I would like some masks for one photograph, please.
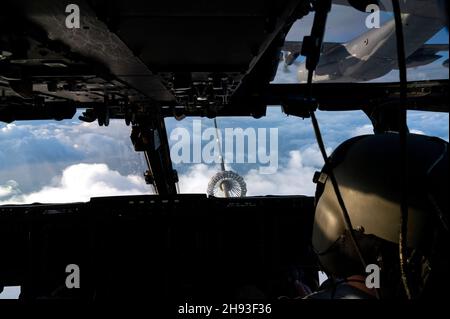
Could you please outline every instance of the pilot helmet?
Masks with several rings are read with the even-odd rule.
[[[333,153],[320,173],[316,173],[315,180],[317,184],[315,213],[312,238],[312,245],[324,270],[331,276],[343,278],[358,274],[366,274],[345,224],[342,210],[328,174],[332,170],[347,210],[360,251],[367,264],[376,264],[386,271],[388,258],[398,263],[399,257],[398,245],[401,220],[401,206],[402,188],[401,171],[405,166],[401,159],[399,133],[384,133],[375,135],[366,135],[353,138],[340,145]],[[407,246],[409,251],[420,252],[421,257],[431,254],[436,227],[447,227],[448,205],[448,142],[438,138],[408,133],[406,142],[407,156],[406,166],[407,174],[406,187],[408,202]]]

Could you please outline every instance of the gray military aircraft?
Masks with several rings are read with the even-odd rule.
[[[346,43],[338,43],[328,42],[324,43],[320,60],[313,79],[316,82],[324,82],[328,81],[339,82],[369,81],[383,76],[397,68],[397,61],[395,29],[395,22],[393,18],[379,28],[373,28]],[[405,5],[403,19],[405,42],[405,51],[407,58],[407,67],[411,68],[430,64],[442,57],[438,52],[448,51],[448,44],[427,44],[425,43],[444,27],[445,22],[437,2],[433,2],[424,4],[424,1],[408,1]],[[286,53],[284,60],[287,66],[292,65],[301,52],[302,42],[286,41],[283,49]],[[304,63],[300,63],[297,73],[297,77],[300,82],[307,82],[307,71]],[[380,10],[390,11],[390,1],[380,2]],[[344,5],[350,4],[345,0],[334,1],[335,4]],[[443,65],[448,67],[448,59]],[[428,27],[423,28],[424,24]]]

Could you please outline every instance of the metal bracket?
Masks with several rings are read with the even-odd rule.
[[[133,125],[130,138],[137,152],[144,152],[145,158],[149,169],[144,174],[145,181],[149,184],[153,184],[155,188],[156,193],[163,196],[174,195],[177,193],[176,184],[178,181],[178,176],[172,165],[166,130],[163,118],[159,117],[154,118],[146,117],[139,120],[137,124]]]

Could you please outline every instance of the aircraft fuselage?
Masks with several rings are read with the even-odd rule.
[[[327,81],[340,82],[354,82],[367,81],[375,79],[385,75],[397,67],[397,49],[395,29],[395,20],[391,19],[379,28],[372,29],[349,42],[338,45],[322,53],[320,60],[313,78],[315,82]],[[437,7],[434,7],[431,3],[426,6],[422,6],[422,1],[415,1],[410,4],[407,12],[402,15],[405,51],[406,57],[409,57],[434,35],[442,29],[443,23],[437,12]],[[303,62],[299,67],[297,76],[300,82],[305,82],[307,78],[307,71]]]

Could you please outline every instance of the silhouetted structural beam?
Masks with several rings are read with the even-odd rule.
[[[144,152],[145,158],[149,169],[144,174],[146,182],[153,185],[156,193],[163,196],[173,195],[177,194],[176,185],[178,178],[177,172],[173,169],[167,135],[163,117],[156,118],[147,118],[139,121],[139,124],[133,125],[132,129],[131,138],[133,144],[137,152]]]

